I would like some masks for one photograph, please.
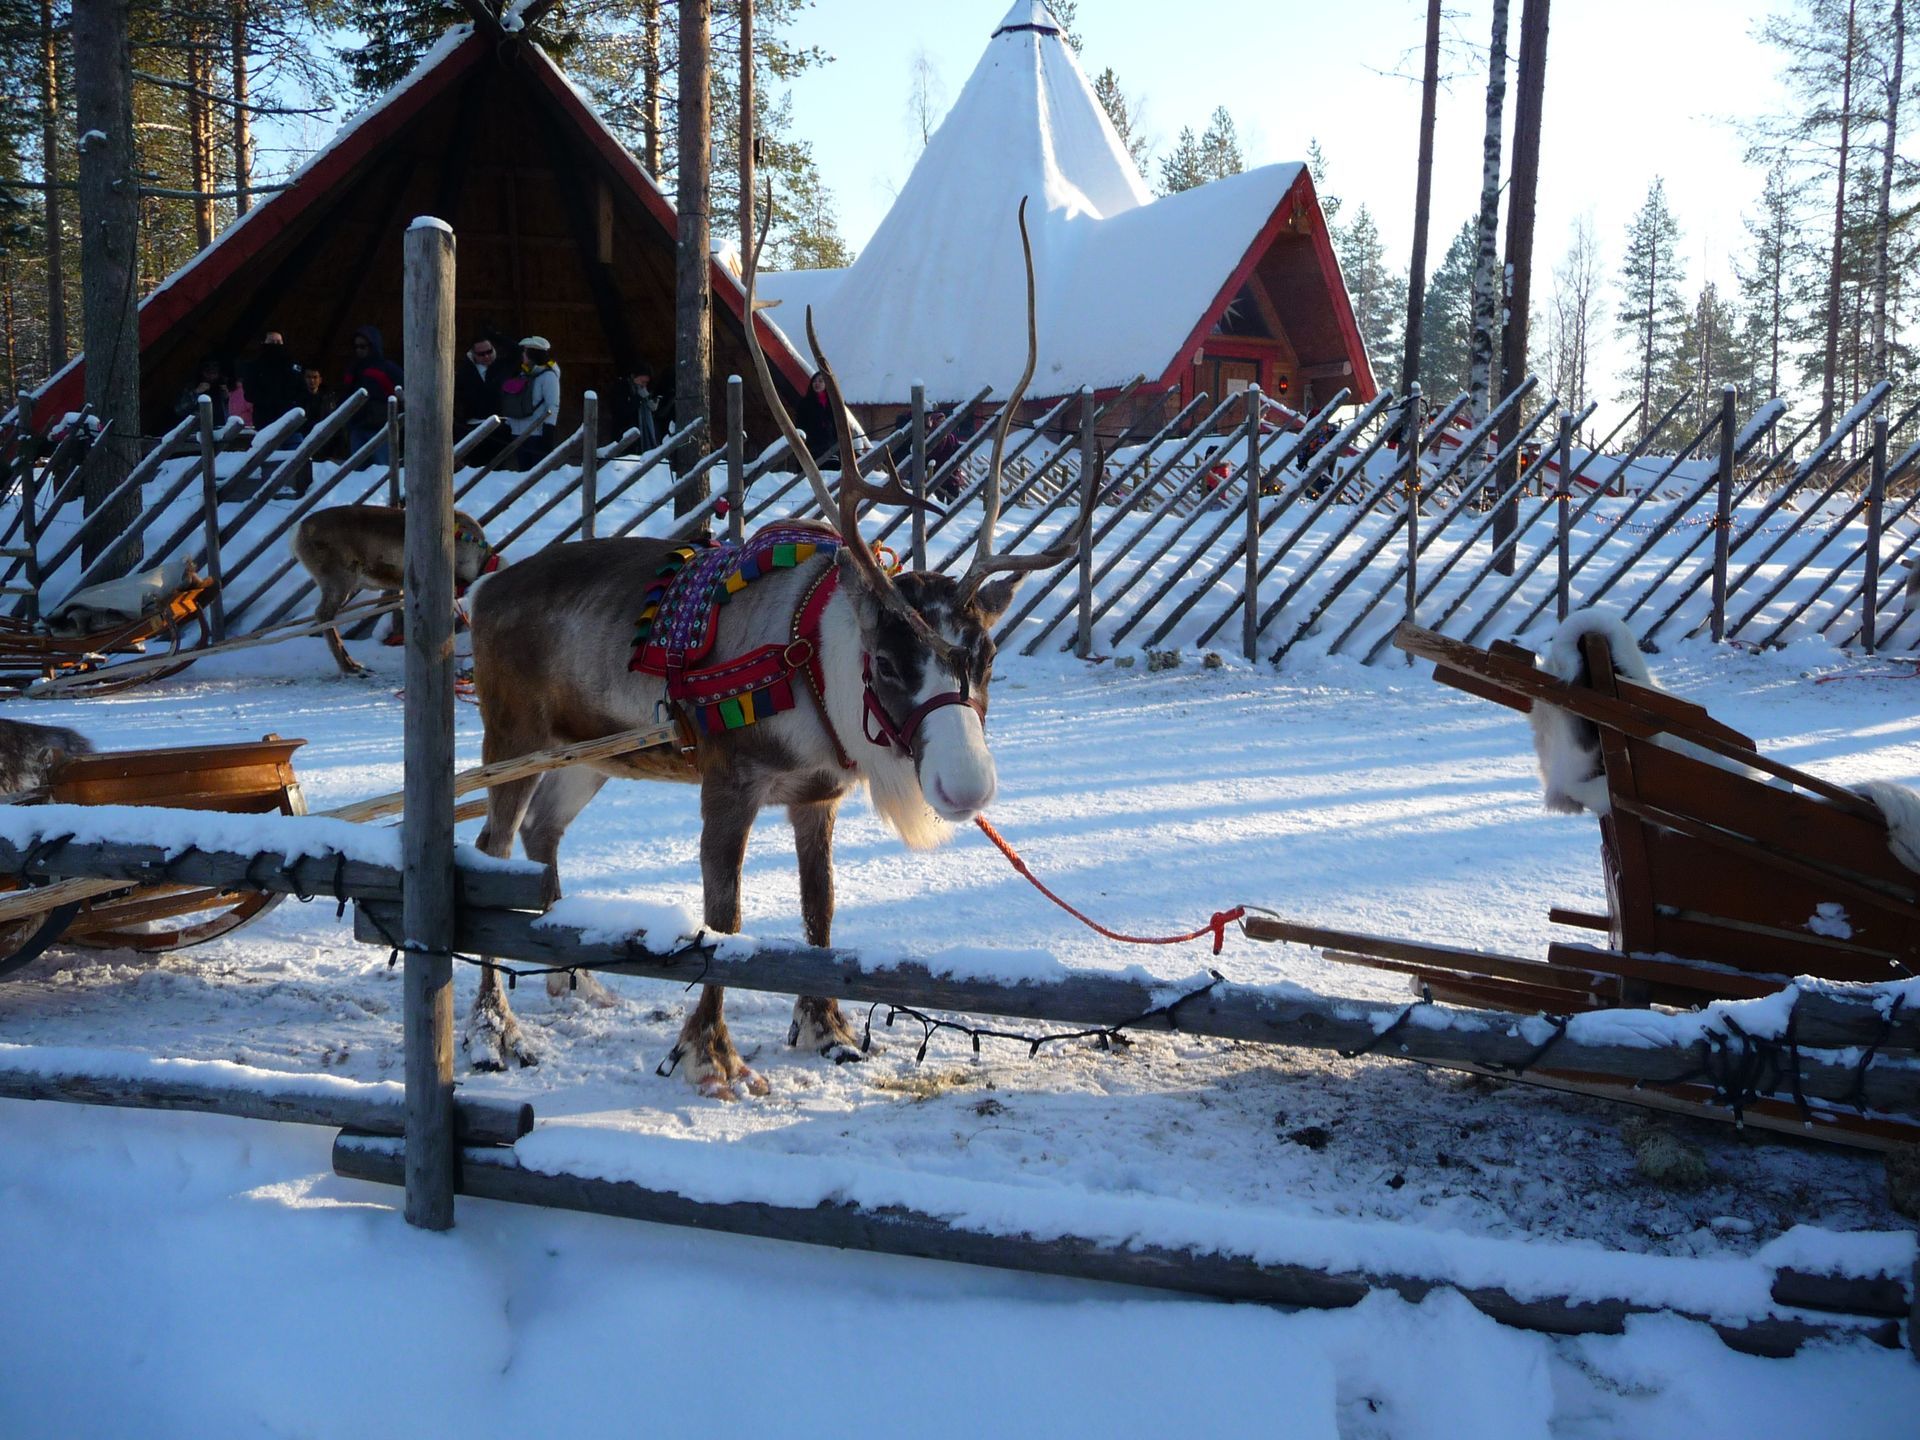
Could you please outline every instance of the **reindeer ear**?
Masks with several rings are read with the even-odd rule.
[[[1022,573],[1014,572],[982,585],[975,595],[972,605],[982,625],[989,628],[995,625],[1009,608],[1023,578]]]
[[[880,604],[872,590],[870,582],[846,547],[842,546],[836,553],[835,562],[838,568],[840,589],[853,606],[862,633],[869,635],[879,628]]]

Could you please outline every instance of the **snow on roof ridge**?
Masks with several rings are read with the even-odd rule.
[[[1050,33],[1064,38],[1064,29],[1043,0],[1016,0],[1016,2],[993,32],[995,37],[1008,30],[1030,30]]]

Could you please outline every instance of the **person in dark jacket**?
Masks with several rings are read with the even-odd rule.
[[[455,403],[456,441],[490,418],[502,413],[501,386],[512,372],[512,366],[504,354],[504,341],[490,328],[481,331],[455,365]],[[504,445],[508,432],[502,425],[467,455],[465,463],[483,465],[491,460]]]
[[[836,442],[834,418],[827,397],[827,383],[824,373],[816,373],[811,379],[808,389],[801,399],[796,418],[813,458],[819,461]]]
[[[245,393],[252,406],[255,430],[264,429],[292,410],[301,408],[303,388],[300,379],[300,367],[294,362],[280,331],[270,330],[265,335],[258,354],[244,367],[242,377]],[[290,436],[286,443],[293,443]]]
[[[385,357],[381,333],[375,326],[367,325],[355,331],[351,342],[352,356],[343,379],[343,393],[350,395],[354,390],[365,389],[368,398],[348,424],[348,453],[356,451],[386,425],[387,399],[400,388],[403,376],[399,367]],[[370,463],[377,467],[389,464],[389,446],[383,441],[370,456]]]
[[[500,386],[512,368],[501,360],[499,339],[489,331],[479,335],[457,363],[455,371],[455,420],[463,431],[499,413]]]
[[[199,397],[203,395],[210,396],[213,402],[213,422],[216,427],[226,424],[229,414],[229,388],[222,363],[217,357],[209,356],[201,361],[194,383],[182,391],[175,405],[175,417],[184,419],[197,413]]]
[[[627,367],[615,397],[613,417],[616,435],[623,435],[629,430],[638,430],[640,435],[636,451],[643,453],[654,448],[660,443],[662,415],[660,409],[661,398],[653,392],[651,367],[645,363],[635,362]]]

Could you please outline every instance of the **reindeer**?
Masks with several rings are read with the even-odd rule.
[[[91,741],[73,729],[12,720],[0,720],[0,802],[46,785],[54,770],[65,757],[93,754],[95,748]]]
[[[997,777],[983,730],[994,649],[989,631],[1010,604],[1022,574],[1066,560],[1085,517],[1051,551],[1024,556],[994,553],[1001,464],[1009,424],[1033,375],[1037,349],[1032,258],[1022,203],[1019,226],[1027,264],[1027,365],[998,420],[984,489],[986,512],[975,556],[962,580],[922,571],[890,578],[858,533],[861,500],[911,501],[888,460],[885,486],[861,478],[849,417],[808,315],[808,340],[827,383],[843,465],[837,503],[778,396],[751,321],[759,244],[746,271],[748,339],[759,385],[825,514],[838,515],[837,550],[753,582],[721,608],[715,657],[731,657],[792,637],[813,659],[794,679],[795,706],[744,728],[697,735],[690,754],[644,752],[494,786],[479,846],[492,856],[508,856],[517,830],[528,857],[547,866],[558,894],[557,851],[567,826],[610,777],[667,779],[699,785],[704,925],[713,933],[739,930],[744,856],[753,819],[767,805],[783,805],[795,832],[804,932],[812,945],[830,944],[834,900],[831,842],[839,803],[864,783],[879,815],[911,848],[931,848],[992,801]],[[473,607],[474,656],[487,762],[652,724],[665,702],[665,680],[627,668],[640,595],[673,545],[665,540],[621,539],[555,545],[488,580]],[[768,1083],[741,1060],[724,1023],[722,987],[708,985],[682,1027],[670,1059],[705,1096],[765,1095]],[[489,964],[462,1038],[470,1062],[483,1069],[536,1062]],[[834,998],[798,997],[787,1042],[841,1063],[863,1055]],[[565,992],[566,977],[549,976],[550,996]],[[818,609],[811,631],[797,621]]]
[[[293,553],[319,586],[321,596],[313,617],[316,622],[329,621],[360,589],[375,589],[396,595],[404,588],[404,508],[372,505],[350,505],[317,510],[300,523],[292,542]],[[455,512],[455,582],[461,594],[482,575],[496,570],[501,562],[476,521],[462,512]],[[330,626],[323,632],[342,675],[367,675],[367,668],[350,657],[336,627]]]

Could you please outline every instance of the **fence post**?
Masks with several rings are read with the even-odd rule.
[[[222,572],[219,547],[218,486],[216,471],[216,450],[211,397],[203,394],[197,401],[203,516],[207,561],[210,576],[217,582]],[[224,599],[221,587],[217,584],[211,593],[212,635],[216,642],[225,639]]]
[[[927,417],[924,383],[915,382],[911,388],[910,475],[911,490],[916,502],[912,510],[911,525],[912,567],[916,570],[926,570],[926,521],[924,507],[927,494],[928,461],[927,444]]]
[[[745,484],[744,388],[742,377],[736,374],[728,376],[726,394],[727,428],[726,447],[728,536],[733,545],[742,544],[744,536]]]
[[[1556,503],[1557,514],[1556,529],[1557,572],[1556,587],[1557,619],[1565,620],[1570,610],[1571,460],[1572,439],[1574,427],[1572,415],[1564,408],[1560,414],[1558,443],[1559,463]]]
[[[396,507],[402,505],[401,468],[403,429],[399,418],[400,402],[400,393],[397,389],[395,394],[388,397],[386,426],[388,457],[388,489],[389,505]]]
[[[22,605],[16,613],[30,622],[40,619],[39,596],[41,578],[38,560],[38,549],[41,531],[40,519],[37,511],[39,475],[28,448],[31,443],[31,434],[23,430],[21,445],[23,453],[19,490],[22,509],[22,539],[26,555],[20,572],[27,588]],[[20,402],[24,407],[31,404],[23,395]]]
[[[589,390],[583,396],[581,470],[581,502],[582,508],[581,539],[594,540],[598,501],[597,485],[598,403],[597,391]]]
[[[1876,650],[1878,591],[1880,580],[1880,555],[1884,508],[1889,424],[1885,412],[1874,415],[1872,463],[1867,503],[1867,537],[1865,553],[1865,579],[1862,602],[1862,643],[1867,654],[1874,654]]]
[[[448,1230],[454,1221],[453,1000],[451,944],[454,931],[453,797],[453,503],[452,494],[454,234],[442,221],[422,217],[405,234],[404,341],[412,385],[407,419],[413,473],[406,488],[403,929],[405,952],[404,1038],[406,1094],[405,1217],[412,1226]],[[389,427],[398,425],[390,406]]]
[[[1080,500],[1081,523],[1077,545],[1079,598],[1076,653],[1083,660],[1091,657],[1093,646],[1092,591],[1092,516],[1097,496],[1099,461],[1095,428],[1096,410],[1092,386],[1083,386],[1081,392],[1081,413],[1079,426],[1081,495]]]
[[[1247,451],[1245,465],[1247,480],[1245,507],[1243,626],[1243,655],[1250,662],[1257,658],[1259,609],[1258,598],[1261,475],[1259,466],[1262,409],[1260,387],[1252,384],[1246,392],[1248,411],[1246,425]]]
[[[1723,386],[1720,421],[1720,451],[1716,502],[1714,567],[1712,580],[1711,629],[1713,641],[1718,642],[1724,639],[1728,569],[1731,535],[1731,503],[1736,435],[1735,420],[1736,389],[1731,385]]]
[[[1405,578],[1405,619],[1408,624],[1417,623],[1418,575],[1418,527],[1421,486],[1420,475],[1420,437],[1421,386],[1416,382],[1409,386],[1407,401],[1406,451],[1407,471],[1405,490],[1407,509],[1407,547],[1408,561]],[[1407,663],[1413,663],[1410,651],[1407,656]]]

